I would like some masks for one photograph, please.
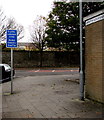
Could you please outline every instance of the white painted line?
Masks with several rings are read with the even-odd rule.
[[[34,72],[39,72],[41,70],[37,70]]]
[[[52,72],[55,72],[55,70],[52,70]]]

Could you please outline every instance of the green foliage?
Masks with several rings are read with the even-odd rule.
[[[46,30],[47,35],[46,40],[48,45],[52,47],[55,47],[64,48],[68,50],[75,48],[75,46],[78,46],[78,42],[76,45],[76,41],[78,41],[79,37],[79,32],[78,34],[79,28],[79,18],[78,14],[79,8],[78,3],[74,3],[70,2],[72,3],[60,2],[54,2],[54,7],[52,11],[49,15],[47,26],[48,26]]]
[[[86,16],[94,12],[98,11],[102,9],[104,9],[104,1],[102,2],[83,2],[83,16]]]
[[[67,2],[63,1],[65,2],[54,2],[54,5],[52,10],[50,14],[49,15],[47,22],[47,26],[46,30],[47,36],[45,39],[47,41],[47,45],[48,47],[52,47],[59,48],[59,49],[64,48],[68,50],[79,50],[79,19],[79,3],[77,2]],[[83,3],[83,15],[85,16],[92,12],[93,12],[97,10],[102,8],[102,3]],[[84,30],[83,32],[83,38],[84,36]],[[83,23],[83,27],[84,29],[84,25]],[[94,11],[93,10],[94,8]]]

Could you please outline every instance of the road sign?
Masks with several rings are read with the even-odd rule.
[[[7,30],[6,33],[7,38],[6,41],[6,47],[11,48],[16,48],[17,46],[17,30]]]
[[[12,72],[13,68],[13,48],[16,48],[17,46],[17,30],[7,30],[6,33],[6,47],[11,48],[11,94],[13,94],[13,70]]]

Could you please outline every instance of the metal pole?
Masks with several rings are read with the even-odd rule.
[[[79,10],[80,20],[80,99],[83,100],[84,100],[84,86],[83,73],[83,54],[82,41],[82,0],[80,0],[79,3],[79,8],[80,12]]]
[[[1,109],[0,110],[2,114],[3,110],[3,104],[2,106],[3,100],[2,102],[3,98],[2,100],[3,95],[2,97],[3,90],[2,92],[3,88],[2,90],[2,85],[0,85],[0,107]],[[2,45],[0,45],[0,64],[2,64]],[[2,80],[2,68],[0,68],[0,80]],[[0,119],[2,119],[2,115],[0,115]]]
[[[13,49],[11,47],[11,94],[13,94]]]

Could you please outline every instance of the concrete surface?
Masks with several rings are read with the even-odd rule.
[[[14,79],[13,86],[14,93],[11,96],[10,91],[10,82],[6,83],[5,82],[2,86],[3,95],[2,100],[2,117],[5,118],[102,118],[102,105],[98,103],[96,103],[86,99],[85,101],[80,101],[79,98],[79,83],[78,85],[79,74],[75,74],[73,75],[61,75],[41,76],[32,76],[16,78]]]

